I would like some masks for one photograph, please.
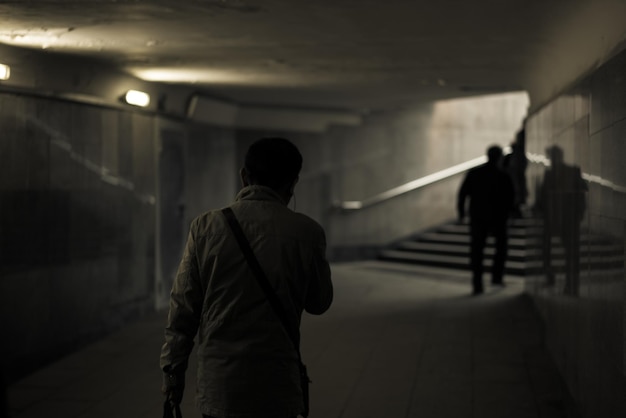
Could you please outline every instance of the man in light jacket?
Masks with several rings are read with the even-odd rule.
[[[185,373],[194,338],[198,336],[198,373],[196,403],[204,418],[291,418],[303,413],[304,408],[297,351],[248,265],[228,224],[220,210],[206,212],[193,221],[184,253],[171,291],[170,306],[160,364],[164,374],[163,392],[175,403],[181,402],[185,381]],[[263,138],[252,144],[248,150],[240,173],[243,186],[231,207],[263,271],[292,323],[296,324],[297,341],[302,311],[319,316],[330,307],[333,296],[330,268],[325,255],[325,234],[321,226],[309,217],[291,210],[287,206],[293,194],[302,164],[302,158],[297,148],[288,140],[280,138]]]

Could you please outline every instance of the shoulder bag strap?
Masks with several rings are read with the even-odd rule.
[[[308,417],[309,413],[309,385],[310,381],[306,367],[302,361],[298,339],[293,331],[284,308],[270,284],[266,276],[253,252],[251,247],[242,230],[240,225],[231,208],[224,208],[222,211],[247,261],[259,284],[265,293],[267,298],[274,310],[276,315],[280,320],[296,351],[298,358],[300,373],[300,380],[304,404],[303,417]]]
[[[253,272],[257,279],[259,284],[265,293],[267,298],[281,322],[294,346],[297,352],[298,356],[301,362],[301,357],[299,349],[299,343],[291,330],[291,326],[284,308],[270,284],[266,276],[253,252],[251,247],[243,232],[243,231],[231,208],[228,207],[221,210],[226,218],[231,229],[246,259],[249,266]]]

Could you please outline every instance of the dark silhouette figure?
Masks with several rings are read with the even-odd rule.
[[[482,277],[484,269],[483,265],[484,253],[487,238],[491,233],[495,238],[495,254],[492,269],[492,285],[504,285],[503,278],[508,242],[507,221],[512,209],[514,200],[514,188],[511,178],[500,166],[503,154],[501,146],[491,146],[487,152],[488,162],[468,172],[462,184],[458,194],[457,208],[459,221],[463,222],[465,215],[465,202],[468,197],[470,201],[469,208],[471,244],[470,255],[470,261],[472,272],[473,294],[479,294],[483,292],[483,281]]]
[[[526,204],[528,193],[525,174],[528,162],[525,152],[525,129],[523,128],[517,133],[515,141],[511,145],[511,152],[504,157],[503,166],[510,176],[514,186],[515,194],[512,216],[518,218],[522,218],[522,207]]]
[[[543,261],[547,284],[555,285],[555,274],[553,254],[552,237],[559,237],[564,250],[565,260],[565,284],[564,293],[577,296],[579,288],[580,254],[580,226],[583,219],[586,207],[586,197],[587,185],[584,181],[579,167],[565,164],[563,150],[557,146],[553,146],[545,150],[551,162],[550,167],[545,172],[543,181],[538,195],[537,210],[543,218]]]
[[[164,380],[162,389],[170,404],[180,404],[183,396],[188,359],[196,338],[198,357],[196,403],[204,417],[232,417],[245,418],[266,417],[287,418],[306,414],[307,397],[299,360],[299,327],[303,311],[317,315],[324,313],[331,305],[333,294],[330,267],[325,255],[325,232],[314,219],[288,209],[302,164],[300,152],[291,142],[282,138],[263,138],[249,146],[240,174],[243,187],[229,207],[252,251],[267,279],[268,295],[247,261],[227,217],[221,210],[212,210],[201,215],[192,222],[186,247],[171,290],[169,313],[160,360]],[[281,306],[284,316],[279,317],[268,297],[275,294],[277,306]],[[283,325],[280,318],[284,318],[289,327]]]

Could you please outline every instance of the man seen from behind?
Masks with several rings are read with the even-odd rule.
[[[505,263],[507,255],[508,235],[507,222],[514,206],[515,193],[513,183],[509,175],[501,167],[503,152],[500,146],[495,145],[488,148],[487,153],[488,162],[469,171],[464,180],[458,193],[457,208],[459,222],[463,222],[465,215],[466,198],[469,198],[470,237],[470,260],[472,275],[473,295],[483,294],[483,260],[487,237],[492,234],[495,239],[495,254],[493,259],[491,284],[498,286],[504,285],[503,278]]]
[[[204,418],[292,418],[305,412],[297,351],[250,268],[222,212],[216,209],[199,216],[192,222],[186,247],[171,291],[169,312],[160,364],[164,374],[163,392],[173,403],[181,403],[188,360],[196,334],[198,359],[196,403]],[[325,255],[325,234],[321,226],[310,218],[288,209],[302,164],[301,154],[290,141],[280,138],[262,138],[249,147],[240,174],[243,187],[230,207],[239,223],[261,267],[295,330],[299,342],[299,328],[302,311],[317,315],[324,313],[330,306],[333,296],[330,268]]]

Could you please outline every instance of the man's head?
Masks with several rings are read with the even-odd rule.
[[[503,155],[503,151],[501,147],[497,145],[493,145],[488,148],[487,153],[488,162],[491,164],[498,164],[501,160]]]
[[[275,137],[268,137],[256,141],[249,147],[245,157],[244,166],[241,173],[244,185],[261,185],[269,187],[280,193],[287,193],[290,197],[297,181],[302,165],[302,157],[296,146],[286,139]]]

